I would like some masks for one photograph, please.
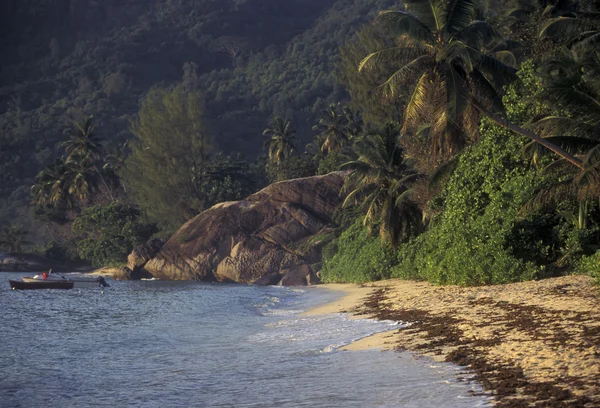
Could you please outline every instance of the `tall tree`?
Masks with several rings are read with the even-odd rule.
[[[82,121],[74,123],[75,131],[70,133],[69,139],[62,143],[62,145],[65,149],[68,158],[74,155],[80,155],[86,157],[92,162],[100,159],[102,152],[102,141],[95,131],[96,126],[93,122],[93,118],[91,116]]]
[[[131,195],[134,200],[140,207],[145,209],[150,219],[168,231],[173,231],[204,208],[200,177],[208,163],[213,147],[213,139],[209,132],[203,114],[204,108],[202,96],[197,92],[187,92],[179,86],[171,89],[156,88],[151,90],[142,101],[137,119],[132,123],[131,130],[135,138],[130,144],[131,152],[121,173]]]
[[[343,205],[360,204],[360,208],[367,212],[362,223],[370,228],[374,225],[379,224],[379,233],[382,241],[390,243],[395,249],[399,242],[417,233],[421,228],[422,215],[418,207],[411,199],[413,183],[423,177],[410,168],[404,157],[403,149],[400,144],[400,127],[395,124],[388,124],[382,131],[370,131],[363,139],[356,142],[353,148],[358,156],[357,160],[346,163],[341,169],[353,171],[347,178],[343,189],[349,192]]]
[[[93,118],[91,116],[80,122],[75,122],[75,131],[71,132],[69,139],[62,144],[67,155],[67,162],[71,162],[76,166],[71,169],[81,176],[88,168],[93,169],[104,186],[111,199],[114,200],[114,196],[112,190],[106,181],[98,165],[102,158],[103,151],[102,144],[102,139],[96,134],[95,130],[96,126],[93,122]],[[89,188],[85,186],[81,177],[78,177],[73,180],[77,181],[78,187],[75,188],[87,197]],[[91,180],[89,176],[85,180]]]
[[[68,166],[64,157],[56,159],[54,163],[48,166],[39,173],[36,178],[34,184],[31,188],[32,202],[39,206],[49,206],[56,207],[65,202],[70,208],[73,204],[68,194],[68,182],[67,180]]]
[[[295,130],[292,128],[290,119],[285,120],[280,117],[276,117],[267,128],[262,133],[269,138],[265,142],[265,148],[267,149],[269,161],[274,164],[279,164],[286,159],[290,157],[295,149],[295,144],[296,140],[295,135]]]
[[[463,135],[470,139],[477,137],[479,114],[485,115],[497,123],[546,147],[580,168],[585,167],[581,160],[533,132],[510,123],[505,117],[500,95],[502,86],[514,78],[514,69],[485,51],[485,47],[494,36],[492,28],[484,21],[476,20],[478,9],[476,0],[407,0],[407,11],[384,11],[377,17],[376,22],[382,24],[395,40],[394,46],[371,53],[360,62],[359,70],[368,70],[389,59],[395,59],[402,67],[391,74],[383,86],[391,96],[398,92],[398,86],[406,75],[414,75],[418,78],[406,108],[405,119],[405,129],[413,128],[423,122],[433,123],[431,135],[433,154],[446,155],[456,152],[466,141]]]
[[[317,125],[313,126],[313,131],[317,132],[317,139],[320,145],[321,151],[326,154],[333,152],[339,152],[343,148],[355,137],[359,135],[362,130],[363,123],[359,112],[355,111],[348,107],[343,107],[339,104],[331,104],[320,112],[320,117]]]

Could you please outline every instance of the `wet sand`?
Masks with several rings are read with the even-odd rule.
[[[538,281],[471,288],[451,286],[441,287],[422,282],[391,280],[364,285],[323,285],[328,289],[344,291],[346,296],[328,305],[314,309],[310,313],[350,312],[357,316],[399,321],[409,323],[409,327],[378,334],[346,346],[347,351],[374,348],[406,350],[429,356],[439,361],[445,361],[466,366],[475,374],[476,378],[495,398],[499,407],[600,407],[600,290],[588,276],[569,276]]]

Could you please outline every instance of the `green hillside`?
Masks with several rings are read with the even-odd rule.
[[[262,132],[269,118],[275,115],[287,116],[294,122],[302,145],[311,140],[317,112],[329,103],[344,100],[345,93],[332,78],[339,47],[378,10],[395,2],[379,0],[249,0],[215,1],[211,0],[141,1],[38,0],[3,2],[1,13],[0,82],[0,226],[16,217],[27,218],[30,187],[36,174],[60,153],[59,145],[74,122],[93,115],[97,126],[96,131],[108,147],[130,140],[130,121],[138,110],[140,98],[153,86],[172,84],[181,81],[199,90],[205,96],[206,116],[219,149],[227,153],[238,152],[252,158],[261,152],[263,140]],[[239,52],[234,61],[230,54],[235,51]]]

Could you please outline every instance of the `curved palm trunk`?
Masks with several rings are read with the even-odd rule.
[[[115,199],[111,191],[104,178],[100,172],[97,166],[93,166],[101,180],[105,187],[112,201],[116,200]]]
[[[528,138],[542,145],[568,161],[579,168],[585,170],[587,166],[578,158],[565,151],[558,146],[541,137],[540,135],[516,125],[510,122],[506,119],[498,115],[491,112],[477,102],[473,102],[474,107],[496,123],[503,127]]]

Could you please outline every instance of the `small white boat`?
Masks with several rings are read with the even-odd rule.
[[[76,274],[70,275],[66,277],[62,275],[51,273],[45,273],[31,277],[24,277],[20,280],[25,284],[34,288],[38,287],[43,288],[45,283],[50,287],[56,285],[60,285],[61,282],[67,285],[72,284],[71,288],[74,288],[108,287],[109,285],[103,276],[89,276]]]

